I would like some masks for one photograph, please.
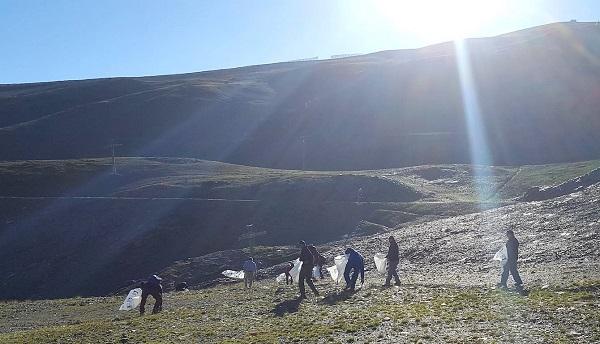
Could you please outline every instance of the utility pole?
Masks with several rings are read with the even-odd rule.
[[[362,187],[358,187],[360,188],[357,191],[357,204],[360,203],[363,197],[363,191]]]
[[[252,224],[249,224],[245,226],[245,232],[244,230],[240,236],[239,235],[238,241],[242,242],[247,240],[250,253],[251,256],[255,255],[254,254],[255,248],[255,238],[261,236],[267,235],[267,231],[262,231],[258,232],[256,227]]]
[[[112,175],[118,175],[116,167],[116,154],[115,156],[116,147],[122,146],[122,144],[114,143],[114,142],[109,145],[110,149],[111,147],[112,157]]]
[[[305,165],[306,159],[306,137],[304,136],[301,137],[302,151],[302,169],[303,171],[306,170],[306,163]]]
[[[255,236],[253,232],[254,232],[254,225],[252,224],[248,224],[247,226],[246,224],[246,229],[248,236],[248,242],[251,256],[254,256],[254,240]]]

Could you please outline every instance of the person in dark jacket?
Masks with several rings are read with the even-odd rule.
[[[387,260],[387,277],[384,286],[390,286],[390,284],[392,277],[395,279],[395,285],[398,286],[400,285],[400,280],[397,272],[397,268],[399,263],[399,248],[397,243],[394,237],[390,235],[389,240],[389,247],[388,252],[386,256]]]
[[[319,293],[314,284],[312,280],[312,272],[314,265],[314,259],[313,255],[308,248],[304,241],[300,241],[299,245],[301,249],[300,256],[299,258],[302,263],[299,274],[299,282],[300,298],[306,298],[305,289],[305,280],[315,295],[318,297]]]
[[[317,259],[316,264],[320,278],[320,279],[324,279],[323,270],[324,265],[325,267],[326,262],[326,258],[318,252],[317,253],[318,255],[316,259]]]
[[[180,282],[182,283],[178,283],[175,287],[175,291],[181,292],[184,291],[189,291],[188,286],[186,282]]]
[[[309,245],[308,248],[313,255],[314,266],[318,269],[317,270],[318,274],[321,280],[322,279],[324,278],[322,270],[323,266],[326,262],[325,258],[318,252],[317,248],[313,245]],[[313,278],[314,281],[316,281],[316,278]]]
[[[344,254],[348,255],[348,260],[345,269],[344,273],[344,277],[346,282],[346,288],[344,289],[349,289],[350,291],[354,291],[359,272],[361,276],[361,284],[364,284],[364,257],[352,248],[347,248]],[[352,273],[352,276],[349,274]]]
[[[158,313],[162,311],[162,298],[163,288],[161,284],[162,279],[156,275],[151,275],[146,281],[141,284],[142,293],[140,307],[140,315],[144,315],[145,311],[145,306],[148,296],[151,295],[155,299],[155,303],[153,309],[152,314]]]
[[[522,289],[522,285],[523,283],[519,274],[517,267],[518,258],[519,242],[516,238],[512,230],[508,230],[506,233],[508,239],[506,243],[507,255],[507,260],[503,267],[500,284],[498,285],[502,288],[507,288],[507,283],[509,275],[512,275],[513,279],[518,290]]]

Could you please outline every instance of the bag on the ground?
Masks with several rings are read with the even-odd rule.
[[[298,259],[296,259],[293,263],[294,265],[292,269],[291,269],[289,273],[294,281],[299,281],[299,275],[302,264],[302,262]]]
[[[141,303],[141,299],[142,289],[140,288],[135,288],[130,291],[126,297],[123,303],[120,307],[119,310],[124,310],[126,311],[131,310],[137,308],[140,304]]]
[[[244,279],[244,271],[236,271],[230,270],[226,270],[222,272],[222,276],[223,275],[230,278],[237,279]]]
[[[501,262],[502,266],[503,265],[507,262],[508,258],[507,250],[506,245],[503,245],[503,246],[494,256],[492,260],[496,260]]]
[[[384,274],[386,273],[387,263],[387,258],[386,258],[384,253],[378,253],[374,256],[374,260],[377,270],[380,274]]]
[[[327,268],[328,271],[334,282],[338,283],[342,280],[344,271],[345,270],[348,259],[346,255],[339,255],[341,256],[336,256],[334,259],[335,265],[331,267]]]
[[[276,278],[276,282],[281,283],[286,281],[286,274],[284,273],[279,274]]]

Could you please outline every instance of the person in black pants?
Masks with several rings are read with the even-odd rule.
[[[344,275],[345,280],[346,284],[345,290],[355,291],[356,282],[360,273],[361,281],[361,285],[364,284],[364,260],[363,256],[352,248],[348,248],[345,250],[345,254],[348,255],[348,260],[345,268]]]
[[[301,249],[300,256],[299,258],[302,263],[299,274],[299,284],[300,298],[306,298],[305,288],[304,284],[305,280],[315,295],[318,297],[319,293],[314,284],[312,280],[312,272],[314,265],[314,259],[313,255],[308,248],[304,241],[300,241],[299,245]]]
[[[317,270],[320,279],[324,279],[323,273],[322,271],[323,267],[326,262],[326,261],[325,257],[320,254],[317,249],[314,245],[308,245],[307,247],[312,254],[313,256],[313,263]],[[316,281],[316,279],[313,275],[313,281]]]
[[[140,307],[140,315],[144,315],[145,311],[145,306],[148,296],[151,295],[155,300],[155,302],[152,313],[153,314],[159,313],[162,309],[162,295],[163,289],[161,283],[162,279],[156,275],[153,275],[141,284],[142,293]]]
[[[397,272],[397,268],[399,263],[399,248],[397,243],[394,237],[390,235],[389,240],[389,247],[388,252],[386,256],[387,260],[387,277],[384,286],[390,286],[390,284],[392,277],[395,279],[395,285],[398,286],[400,285],[400,280]]]
[[[506,243],[507,255],[507,260],[503,268],[500,282],[499,287],[503,288],[507,288],[507,283],[509,275],[512,275],[517,290],[522,290],[522,281],[519,273],[517,267],[518,258],[519,242],[516,238],[512,230],[508,230],[506,233],[508,239]]]

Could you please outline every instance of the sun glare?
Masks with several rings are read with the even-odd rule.
[[[381,0],[372,2],[378,15],[389,20],[398,31],[412,33],[420,39],[433,42],[459,39],[477,35],[478,31],[481,27],[506,11],[506,2],[502,1],[467,0],[420,0],[416,1],[406,0]]]

